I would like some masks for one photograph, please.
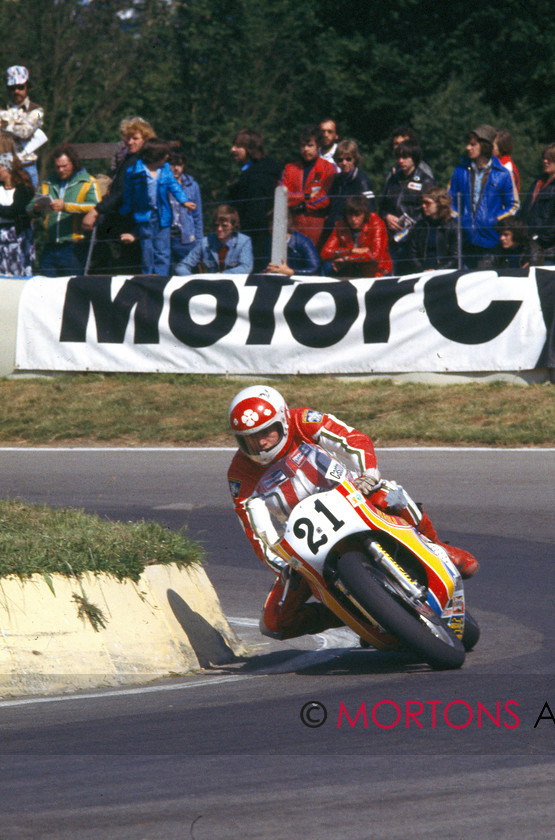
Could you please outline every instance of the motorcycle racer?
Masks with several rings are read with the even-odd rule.
[[[291,571],[288,565],[256,536],[249,520],[246,505],[267,467],[303,442],[316,444],[355,476],[353,482],[359,491],[372,498],[373,503],[385,511],[401,516],[424,536],[443,547],[463,577],[470,577],[478,568],[478,561],[469,552],[441,542],[427,513],[421,510],[399,484],[381,480],[373,444],[370,438],[331,415],[308,408],[289,408],[281,394],[271,386],[255,385],[241,390],[231,402],[229,413],[230,426],[239,446],[228,470],[228,481],[236,512],[257,556],[278,575],[264,606],[260,627],[262,633],[273,638],[286,639],[306,634],[318,633],[331,627],[341,626],[342,622],[321,602],[307,602],[312,593],[305,579]]]

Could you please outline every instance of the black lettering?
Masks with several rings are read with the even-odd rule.
[[[555,273],[547,269],[542,269],[536,266],[535,271],[536,281],[542,314],[546,328],[546,342],[534,367],[542,367],[555,368]]]
[[[555,723],[555,718],[553,714],[547,701],[545,701],[541,711],[535,723],[533,728],[536,728],[541,720],[551,720],[552,723]],[[548,712],[545,715],[544,712]]]
[[[328,347],[340,341],[346,335],[358,316],[359,310],[356,289],[350,282],[324,283],[317,283],[305,282],[296,288],[284,309],[284,315],[294,339],[305,346],[319,348]],[[325,292],[331,295],[334,299],[336,311],[333,320],[326,324],[315,324],[308,316],[306,312],[306,306],[311,299],[320,292]]]
[[[97,339],[99,343],[123,343],[132,310],[136,306],[134,320],[134,344],[159,344],[159,333],[158,324],[163,305],[163,290],[169,278],[137,277],[126,280],[112,302],[112,276],[83,276],[71,278],[68,282],[65,297],[60,336],[60,342],[85,342],[88,322],[91,306],[96,323]]]
[[[206,347],[215,343],[232,330],[237,318],[237,307],[239,296],[237,288],[232,280],[206,280],[199,279],[190,281],[173,293],[170,299],[169,327],[176,338],[184,344],[193,347]],[[212,295],[216,300],[216,313],[214,318],[209,324],[199,324],[192,319],[190,313],[190,302],[194,297],[201,295]]]
[[[335,516],[324,504],[318,497],[314,504],[315,510],[324,514],[332,525],[334,531],[338,530],[345,524],[344,520],[338,520]]]
[[[294,523],[293,530],[294,534],[301,539],[306,537],[307,543],[311,552],[315,555],[317,554],[320,547],[328,542],[327,536],[323,533],[319,540],[315,540],[314,533],[314,525],[310,519],[306,518],[301,518]]]
[[[414,278],[400,281],[394,279],[378,279],[365,294],[365,303],[366,315],[363,327],[363,343],[385,343],[389,340],[391,328],[391,311],[395,303],[403,297],[413,292],[415,285],[419,278]]]
[[[288,285],[293,285],[294,281],[285,276],[275,275],[251,275],[245,285],[257,287],[253,301],[249,310],[250,331],[246,341],[246,345],[267,345],[271,344],[275,329],[275,317],[274,310],[283,286]]]
[[[522,305],[522,301],[501,300],[491,301],[485,309],[477,313],[469,313],[459,307],[456,295],[456,284],[460,277],[469,272],[452,273],[431,278],[424,286],[424,305],[431,325],[442,335],[449,340],[468,345],[485,343],[500,335],[510,324]],[[487,295],[487,284],[484,284],[485,297]]]

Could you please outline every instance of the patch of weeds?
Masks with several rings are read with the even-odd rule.
[[[106,619],[101,609],[89,601],[84,593],[81,595],[74,593],[72,600],[78,604],[78,617],[83,620],[88,620],[95,631],[96,632],[106,628]]]

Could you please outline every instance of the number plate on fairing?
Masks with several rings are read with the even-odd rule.
[[[285,539],[298,555],[311,565],[320,568],[329,551],[340,538],[360,530],[361,522],[356,512],[346,499],[337,492],[333,490],[309,497],[296,506],[287,524]]]

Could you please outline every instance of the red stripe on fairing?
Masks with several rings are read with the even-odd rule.
[[[440,558],[438,558],[414,532],[412,527],[399,517],[386,514],[387,520],[381,511],[377,510],[367,498],[364,503],[355,508],[363,521],[373,530],[384,530],[396,537],[410,550],[417,555],[425,568],[427,573],[429,587],[440,604],[444,609],[452,594],[449,589],[449,583],[453,588],[453,583]],[[441,565],[443,573],[446,577],[448,582],[433,567],[423,554],[428,552],[432,555],[435,561]],[[345,486],[344,482],[337,488],[346,499],[352,493],[349,489],[352,485]],[[397,534],[393,533],[397,528],[405,533]],[[415,546],[410,544],[414,539],[419,543]],[[379,521],[379,525],[373,520],[374,515]],[[365,507],[371,515],[366,512]],[[353,486],[353,491],[357,490]]]
[[[321,575],[311,566],[301,559],[299,560],[299,556],[284,537],[280,542],[280,547],[285,550],[285,551],[289,557],[294,558],[299,561],[303,568],[303,570],[312,581],[319,586],[327,589],[326,583]]]
[[[437,599],[443,610],[449,601],[452,593],[450,594],[445,582],[432,567],[425,560],[421,558],[423,564],[427,571],[429,588]]]
[[[356,633],[378,649],[383,650],[389,650],[398,648],[399,642],[395,637],[388,633],[383,632],[369,623],[367,619],[361,620],[354,616],[351,611],[345,608],[327,588],[324,589],[315,585],[314,588],[318,591],[314,594],[321,599],[328,607]]]
[[[302,573],[315,595],[356,633],[364,638],[377,649],[384,650],[389,650],[397,648],[399,644],[398,640],[393,636],[382,632],[375,628],[366,621],[361,621],[342,605],[329,589],[322,577],[310,566],[302,563]],[[291,556],[297,558],[296,554],[286,540],[282,539],[279,545]]]
[[[355,486],[349,483],[345,480],[335,488],[346,498],[350,495],[351,492],[358,492]],[[348,487],[345,485],[348,483]]]

